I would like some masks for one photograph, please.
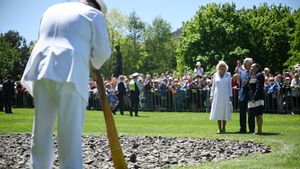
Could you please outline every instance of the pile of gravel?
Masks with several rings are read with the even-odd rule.
[[[150,136],[141,137],[121,136],[120,140],[122,145],[126,160],[129,168],[136,168],[151,169],[190,165],[212,161],[217,161],[231,159],[241,156],[248,156],[251,154],[262,154],[271,152],[271,148],[267,146],[255,143],[251,141],[244,142],[238,141],[230,141],[218,139],[214,140],[210,139],[190,138],[177,138],[155,137],[148,137]],[[28,135],[0,135],[0,168],[28,168],[27,162],[28,163],[30,151],[30,142],[31,136],[27,134]],[[110,151],[108,146],[106,137],[100,136],[84,136],[83,154],[84,158],[84,168],[106,169],[113,168],[112,160],[110,156]],[[53,167],[58,169],[58,156]]]

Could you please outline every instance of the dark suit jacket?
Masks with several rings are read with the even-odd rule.
[[[117,88],[118,92],[117,96],[120,97],[124,97],[124,96],[126,93],[126,88],[124,84],[124,82],[120,82],[119,81],[118,86]]]
[[[240,84],[239,97],[239,101],[242,102],[248,102],[249,98],[249,85],[248,85],[249,83],[248,82],[250,78],[250,74],[251,74],[249,70],[249,74],[248,76],[247,71],[242,71],[240,75]],[[247,81],[247,83],[245,84],[243,84],[243,81]]]
[[[14,84],[13,81],[9,80],[5,80],[3,83],[3,87],[2,92],[4,96],[9,97],[14,96],[15,94]]]
[[[251,83],[250,81],[249,86],[249,99],[252,100],[257,101],[255,100],[260,100],[264,99],[265,95],[264,94],[264,83],[265,79],[263,74],[260,72],[259,72],[254,75],[252,75],[251,79],[257,79],[254,81],[256,81],[255,83]]]

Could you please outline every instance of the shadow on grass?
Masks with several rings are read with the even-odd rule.
[[[114,117],[118,116],[121,117],[125,117],[138,118],[148,118],[151,116],[146,115],[142,115],[134,116],[136,115],[130,116],[129,114],[119,115],[121,114],[117,114],[115,115],[114,116]]]
[[[258,134],[256,135],[265,136],[271,136],[280,135],[280,133],[266,132],[262,132],[264,133]],[[229,134],[229,135],[233,134],[242,135],[252,135],[254,134],[247,133],[233,132],[227,132],[224,134]]]
[[[280,135],[280,133],[276,133],[268,132],[264,132],[258,135],[266,136],[279,135]]]

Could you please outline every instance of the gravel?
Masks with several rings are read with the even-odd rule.
[[[185,166],[213,161],[218,161],[232,159],[242,156],[248,156],[252,154],[262,154],[271,152],[271,148],[261,144],[257,144],[251,141],[241,142],[243,141],[231,141],[220,139],[185,138],[148,137],[150,136],[142,137],[121,136],[120,139],[128,166],[128,168],[132,168],[136,169],[140,168],[147,169],[155,169],[181,166]],[[0,169],[28,168],[28,162],[30,155],[30,143],[31,137],[28,133],[24,135],[19,134],[15,135],[0,135]],[[84,168],[91,169],[109,169],[113,168],[112,160],[110,156],[110,151],[108,146],[106,137],[102,136],[83,136],[83,146]],[[54,163],[54,168],[57,169],[59,165],[58,157],[56,151],[56,159]],[[54,142],[56,147],[56,138]]]

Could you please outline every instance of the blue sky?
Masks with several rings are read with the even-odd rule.
[[[214,2],[219,3],[232,2],[236,3],[238,9],[243,7],[250,8],[254,5],[258,6],[262,3],[266,2],[269,4],[283,4],[289,6],[294,9],[300,8],[300,0],[122,0],[105,0],[109,9],[114,8],[118,9],[127,15],[133,11],[135,11],[145,22],[150,23],[155,17],[160,16],[169,22],[174,30],[181,27],[183,21],[189,20],[196,12],[201,5],[205,5],[208,3]],[[75,0],[0,0],[0,33],[6,32],[9,30],[16,30],[29,41],[37,39],[40,19],[43,12],[51,5],[57,3],[69,1],[77,1]]]

